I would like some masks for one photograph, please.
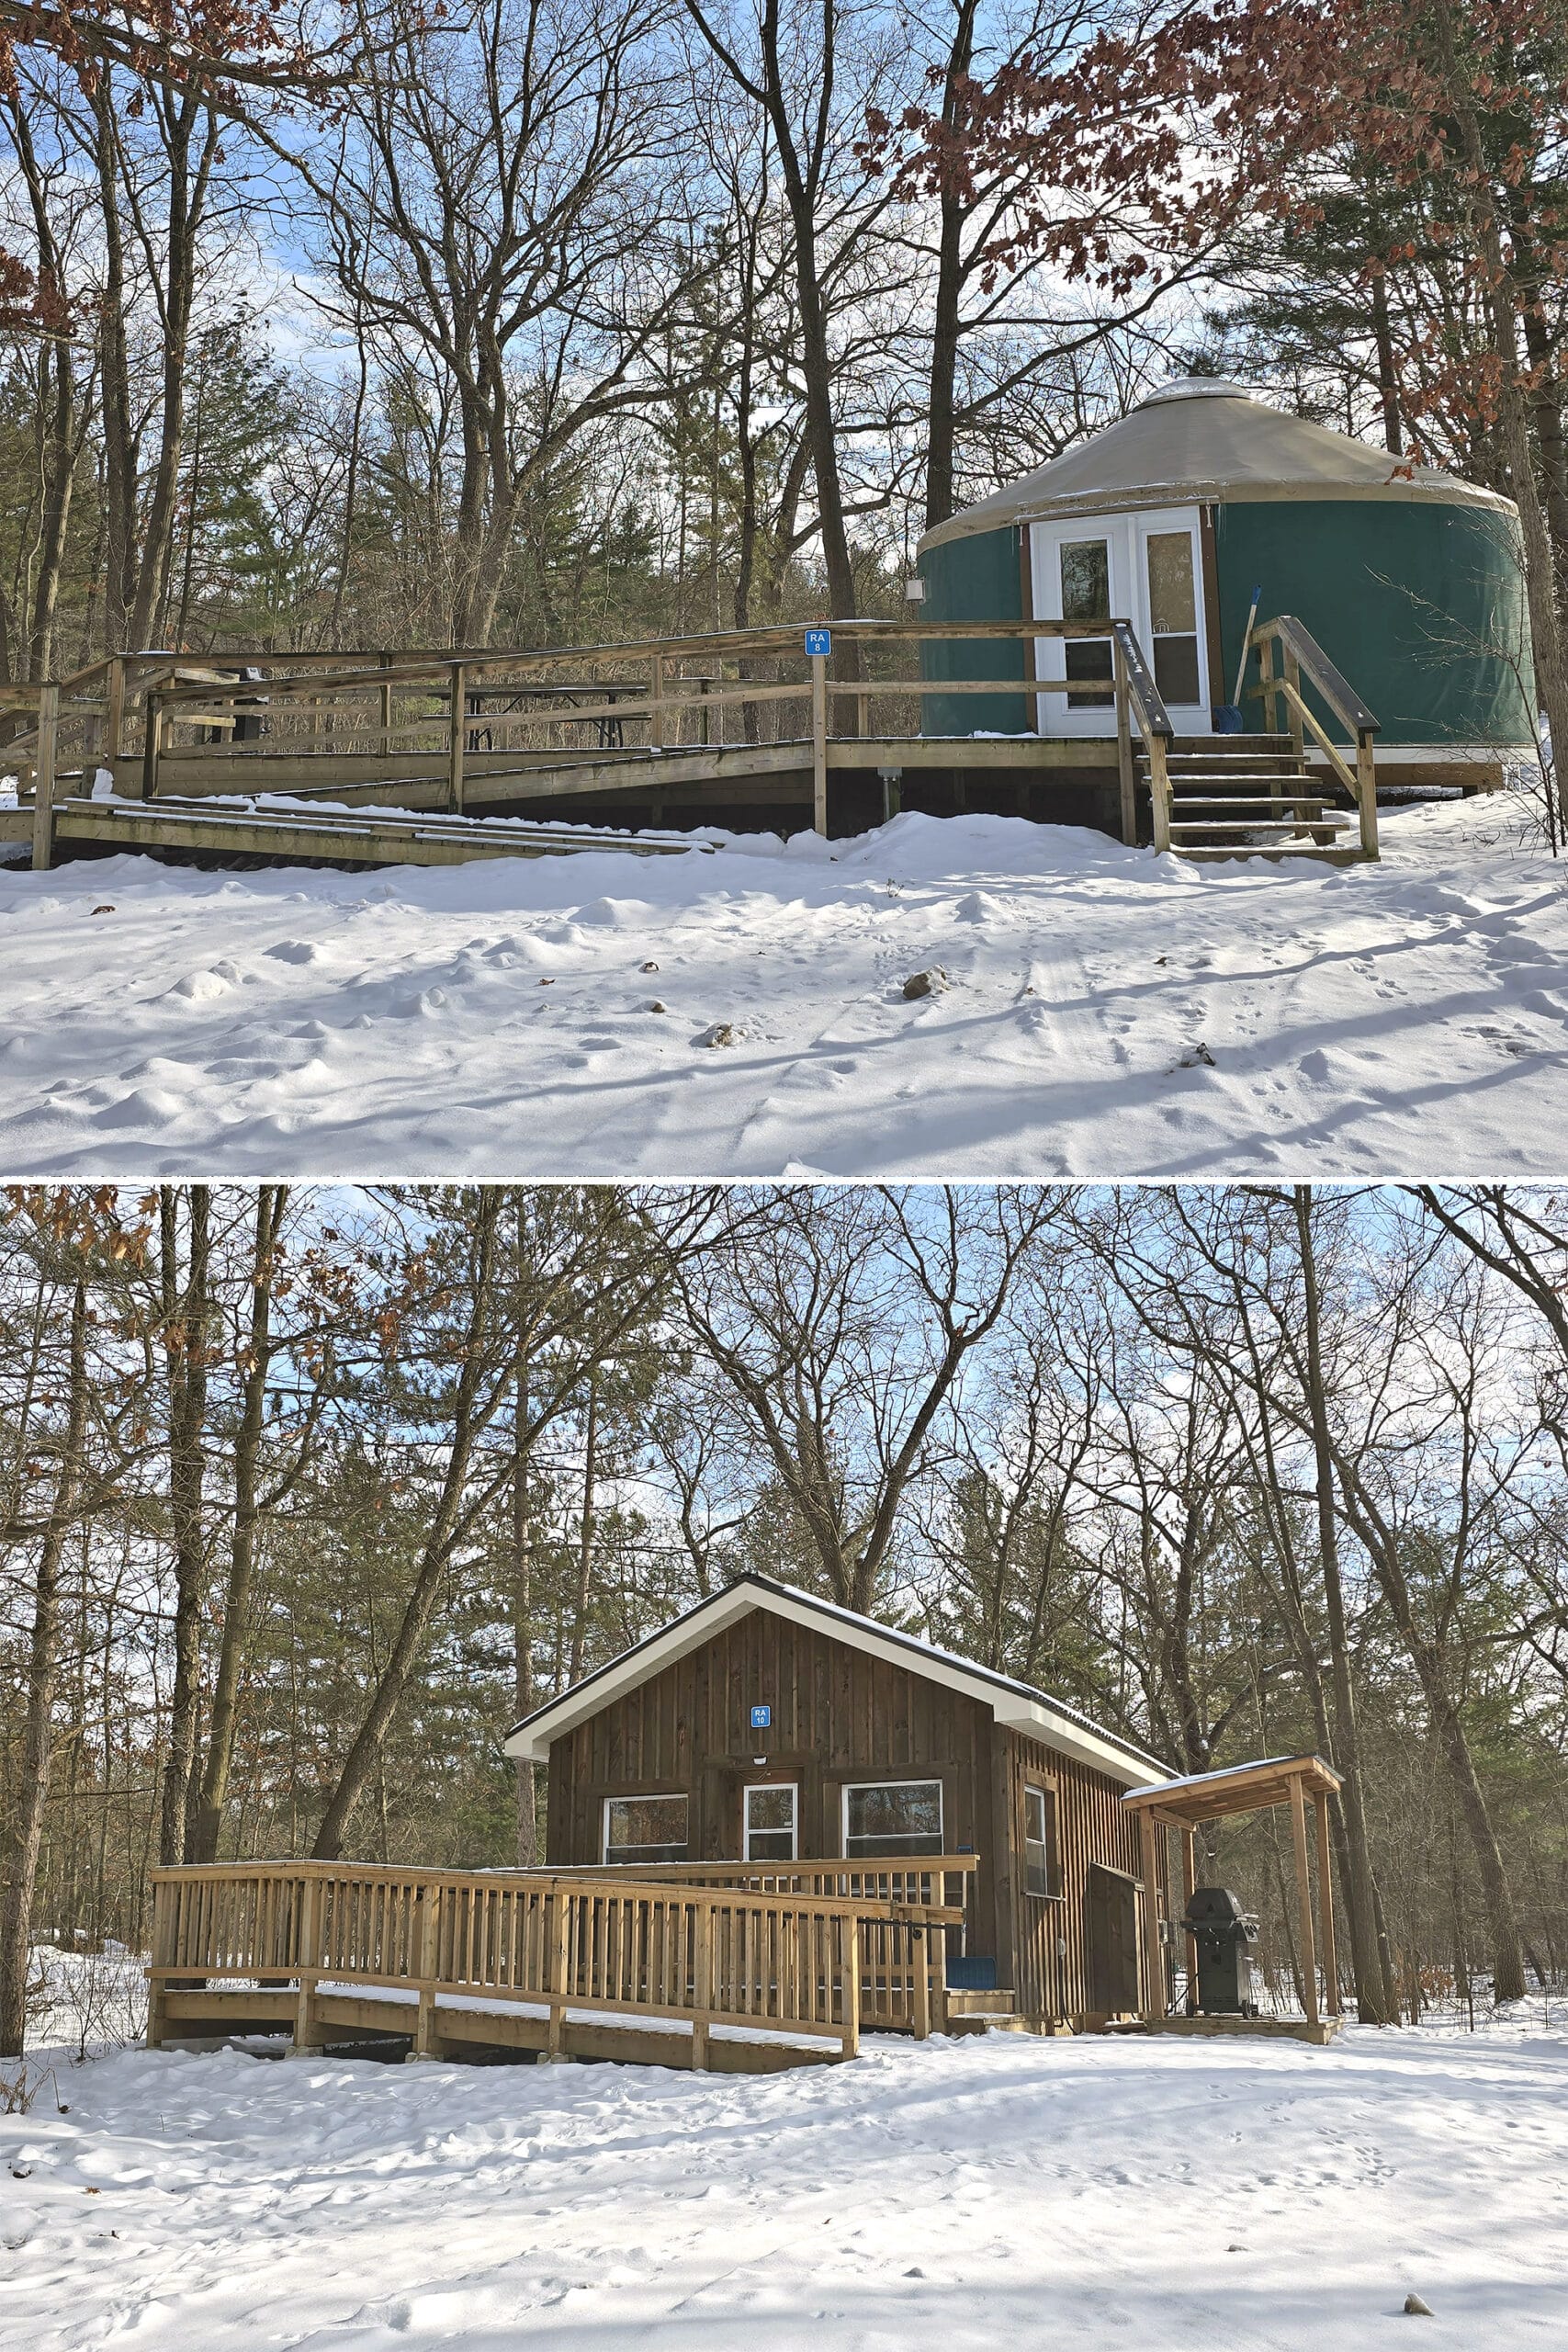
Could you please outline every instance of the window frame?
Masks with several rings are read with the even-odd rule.
[[[1025,1781],[1023,1810],[1023,1875],[1025,1894],[1033,1900],[1055,1901],[1063,1899],[1060,1857],[1058,1793],[1055,1784],[1043,1781]],[[1045,1885],[1042,1888],[1031,1884],[1030,1846],[1040,1845],[1043,1850]],[[1041,1840],[1032,1839],[1030,1835],[1030,1804],[1032,1798],[1040,1798],[1044,1835]]]
[[[609,1868],[637,1867],[637,1862],[627,1864],[612,1855],[610,1841],[611,1808],[615,1805],[652,1802],[681,1803],[684,1809],[685,1835],[680,1842],[683,1849],[682,1860],[690,1858],[691,1795],[687,1790],[663,1789],[624,1791],[604,1796],[602,1800],[600,1853],[603,1865]],[[642,1867],[659,1867],[662,1865],[645,1861]],[[670,1845],[677,1841],[660,1841]]]
[[[761,1782],[742,1783],[742,1860],[747,1863],[786,1860],[792,1864],[799,1860],[800,1787],[798,1781],[768,1781]],[[754,1857],[750,1851],[751,1827],[749,1817],[749,1798],[753,1792],[787,1790],[791,1797],[790,1852],[787,1858],[774,1856]],[[776,1837],[781,1832],[774,1829],[759,1831],[759,1835]]]
[[[841,1785],[840,1812],[841,1856],[847,1860],[902,1862],[916,1865],[932,1859],[905,1849],[882,1855],[867,1853],[852,1854],[850,1845],[849,1815],[851,1794],[861,1791],[897,1788],[935,1788],[938,1795],[938,1855],[946,1852],[946,1793],[942,1775],[930,1772],[917,1775],[909,1774],[845,1782]]]

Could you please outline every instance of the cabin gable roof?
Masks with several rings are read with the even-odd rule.
[[[1058,1698],[782,1582],[750,1572],[722,1592],[705,1599],[513,1726],[502,1740],[505,1753],[520,1760],[546,1762],[550,1744],[735,1622],[759,1608],[818,1631],[897,1668],[922,1676],[983,1702],[998,1724],[1027,1734],[1132,1787],[1169,1777],[1161,1764]]]

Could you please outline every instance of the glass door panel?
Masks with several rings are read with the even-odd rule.
[[[1066,621],[1086,622],[1111,619],[1111,549],[1108,538],[1063,540],[1058,547],[1060,616]],[[1064,639],[1065,674],[1067,679],[1107,679],[1111,669],[1111,641],[1109,638]],[[1113,689],[1109,685],[1070,687],[1066,698],[1069,709],[1079,710],[1108,707],[1113,702]]]
[[[1203,686],[1193,535],[1190,527],[1147,531],[1144,542],[1150,655],[1156,686],[1167,706],[1192,709],[1203,701]]]
[[[798,1795],[796,1784],[748,1785],[743,1792],[743,1860],[750,1861],[791,1861],[796,1859]]]

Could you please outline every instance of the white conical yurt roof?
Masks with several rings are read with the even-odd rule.
[[[932,529],[919,542],[920,552],[956,538],[1038,519],[1171,503],[1364,499],[1481,504],[1512,513],[1511,501],[1441,470],[1393,457],[1386,450],[1282,412],[1226,379],[1184,377],[1145,397],[1126,416],[1048,464]]]

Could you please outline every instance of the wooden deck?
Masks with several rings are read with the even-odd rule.
[[[961,809],[976,790],[1023,815],[1098,815],[1123,838],[1196,856],[1235,854],[1376,855],[1374,719],[1288,616],[1255,631],[1269,734],[1179,745],[1139,642],[1126,622],[833,623],[831,656],[806,650],[807,630],[776,628],[567,649],[274,655],[243,650],[199,661],[169,652],[116,656],[62,681],[0,692],[15,730],[1,756],[20,770],[21,803],[0,813],[0,840],[28,842],[40,871],[63,849],[128,847],[349,864],[457,862],[468,856],[560,854],[613,842],[653,854],[679,846],[658,830],[799,808],[819,831],[856,831],[898,809],[906,786]],[[1074,676],[1074,694],[1102,696],[1115,723],[1106,735],[1038,732],[1043,695],[1066,693],[1066,639],[1104,643],[1110,665],[1102,677]],[[1028,714],[1037,731],[927,733],[931,697],[980,718]],[[1352,740],[1342,754],[1305,695],[1327,702]],[[547,820],[532,835],[482,821],[501,810]],[[604,833],[605,816],[637,831]]]
[[[942,1857],[911,1866],[532,1871],[463,1873],[310,1861],[186,1867],[156,1871],[148,2046],[249,2033],[287,2034],[298,2052],[357,2041],[407,2040],[412,2057],[451,2057],[505,2051],[748,2072],[855,2057],[863,2030],[947,2031],[944,1929],[964,1923],[963,1891],[976,1859]]]

